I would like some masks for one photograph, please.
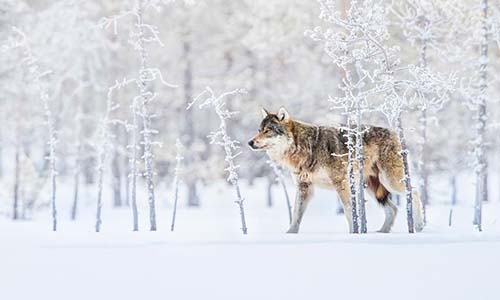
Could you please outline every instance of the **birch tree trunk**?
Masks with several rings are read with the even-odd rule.
[[[126,127],[122,127],[122,145],[126,145],[125,152],[123,156],[122,157],[121,165],[122,165],[124,181],[125,193],[125,204],[128,208],[130,205],[130,158],[128,149],[129,147],[129,139],[128,132]]]
[[[151,128],[151,114],[149,111],[149,102],[152,96],[151,92],[148,90],[145,76],[147,76],[147,53],[144,44],[143,13],[143,9],[145,2],[144,0],[139,0],[137,25],[139,32],[139,50],[141,62],[141,66],[139,74],[139,87],[142,103],[141,102],[140,114],[142,118],[142,134],[144,151],[143,158],[145,166],[144,174],[147,186],[150,222],[150,231],[157,231],[154,185],[153,178],[153,169],[152,136],[154,132]]]
[[[42,103],[44,107],[49,140],[48,142],[49,150],[49,154],[48,158],[49,164],[51,183],[51,204],[52,226],[52,231],[57,231],[57,217],[56,194],[57,190],[56,179],[57,174],[56,163],[56,152],[55,154],[57,140],[56,131],[54,125],[53,115],[49,105],[49,96],[47,92],[46,88],[42,87],[39,76],[36,80],[40,89]]]
[[[285,197],[287,208],[289,220],[289,224],[291,224],[292,220],[292,208],[289,195],[286,187],[285,180],[283,174],[281,170],[276,163],[272,160],[268,160],[267,162],[271,167],[276,175],[276,179],[280,184],[281,185],[285,195]]]
[[[191,43],[189,39],[189,33],[187,33],[184,41],[183,42],[183,55],[185,62],[184,75],[183,73],[184,81],[183,85],[185,106],[187,107],[189,103],[193,100],[192,89],[193,79],[191,55]],[[196,153],[192,151],[192,147],[195,136],[195,132],[193,120],[193,110],[185,110],[186,117],[185,118],[184,134],[186,147],[190,152],[186,156],[186,164],[190,170],[193,170],[193,165],[195,162],[195,157]],[[191,171],[186,178],[186,182],[188,190],[188,198],[187,200],[188,206],[193,206],[195,207],[200,205],[197,188],[197,178],[193,171]]]
[[[176,178],[174,184],[175,188],[174,197],[174,204],[172,218],[171,227],[171,231],[174,231],[175,227],[176,215],[178,202],[179,188],[179,180],[180,179]]]
[[[419,147],[420,151],[420,158],[417,164],[418,169],[418,173],[420,176],[419,184],[420,186],[420,195],[422,203],[424,225],[427,221],[426,215],[426,208],[428,203],[428,181],[429,175],[427,169],[427,157],[426,153],[427,149],[427,126],[428,122],[427,115],[427,108],[421,108],[419,121],[420,123],[420,131],[421,139]]]
[[[96,216],[95,231],[100,233],[102,221],[101,217],[102,207],[103,182],[103,178],[104,168],[102,164],[103,164],[105,159],[105,154],[100,152],[99,157],[98,175],[97,182],[98,192],[97,199]]]
[[[13,210],[13,217],[12,215],[13,220],[17,220],[19,217],[19,195],[20,173],[20,147],[19,142],[16,142],[15,151],[15,170],[14,189]]]
[[[79,141],[79,145],[77,147],[76,161],[75,166],[74,179],[73,200],[72,206],[71,209],[71,220],[76,220],[77,213],[78,207],[79,189],[81,166],[81,150],[82,146],[80,142]]]
[[[51,200],[52,222],[52,227],[53,231],[57,231],[57,217],[56,194],[56,179],[57,173],[56,169],[55,146],[56,141],[55,134],[50,115],[50,111],[47,122],[51,125],[48,125],[50,129],[49,130],[49,136],[51,137],[50,146],[50,157],[51,183]]]
[[[272,178],[268,178],[267,189],[267,207],[272,207],[273,205],[272,188],[274,184],[274,180]]]
[[[180,175],[181,163],[184,158],[181,153],[183,149],[183,146],[179,139],[177,139],[176,144],[177,153],[176,154],[176,162],[175,171],[174,186],[175,190],[174,197],[174,203],[172,219],[171,226],[171,231],[174,231],[175,226],[176,216],[178,201],[179,193]]]
[[[3,165],[4,167],[3,158],[3,153],[4,146],[3,133],[1,127],[0,129],[0,179],[3,178],[4,173],[3,172]]]
[[[486,102],[488,82],[487,70],[488,64],[488,44],[489,40],[488,31],[488,0],[481,0],[482,18],[481,17],[482,33],[480,47],[479,84],[479,91],[477,107],[476,142],[475,150],[476,158],[476,197],[474,205],[474,224],[479,231],[482,231],[482,203],[487,201],[487,195],[485,187],[487,180],[487,173],[486,175],[487,165],[485,144],[486,123],[487,119]]]
[[[451,178],[451,205],[449,215],[449,223],[448,221],[450,228],[452,225],[452,223],[453,209],[457,202],[457,193],[456,176],[454,173]]]
[[[82,99],[79,99],[78,110],[78,114],[76,122],[77,142],[76,152],[75,157],[75,167],[73,177],[74,184],[73,193],[73,202],[71,208],[71,220],[76,220],[78,205],[79,192],[80,176],[82,165],[82,158],[84,133],[83,127],[84,129],[83,118],[84,108]]]
[[[137,135],[138,128],[137,107],[137,99],[134,99],[132,105],[132,119],[133,127],[132,125],[131,143],[130,148],[131,146],[132,150],[130,161],[130,198],[132,211],[133,221],[133,231],[139,231],[138,218],[138,212],[136,195],[137,183],[137,164],[138,156],[137,152],[139,143]]]
[[[355,177],[353,165],[354,161],[354,150],[352,118],[349,111],[346,116],[347,118],[347,144],[348,150],[347,173],[350,192],[350,198],[352,214],[352,225],[353,233],[359,233],[359,225],[357,204],[356,191]]]
[[[121,172],[120,155],[117,149],[118,145],[115,146],[112,155],[113,155],[111,164],[112,178],[113,200],[113,207],[122,207],[122,197],[121,190],[122,186],[121,177]],[[118,130],[117,125],[115,125],[116,133],[119,134]]]
[[[401,113],[400,111],[395,122],[397,122],[396,127],[398,135],[401,145],[401,154],[403,162],[403,168],[404,176],[403,180],[405,184],[406,191],[407,213],[407,218],[408,232],[413,233],[415,232],[413,216],[413,198],[411,180],[409,168],[408,149],[406,142],[402,124],[401,117]]]
[[[98,149],[97,182],[98,193],[97,194],[96,220],[95,225],[95,231],[100,233],[102,221],[101,216],[103,202],[103,185],[105,166],[107,162],[111,136],[110,128],[111,122],[110,117],[114,106],[112,98],[112,91],[116,88],[117,84],[114,86],[108,89],[106,101],[106,109],[105,114],[101,122],[100,133],[100,144]]]
[[[418,147],[420,156],[417,165],[418,170],[417,171],[420,177],[419,183],[420,189],[420,195],[422,203],[423,217],[424,225],[427,221],[426,213],[426,209],[428,202],[428,179],[429,175],[427,171],[427,158],[426,154],[427,148],[427,130],[428,124],[427,109],[427,99],[424,99],[424,103],[422,103],[422,107],[420,109],[419,125],[420,133],[420,138]],[[425,38],[421,41],[420,56],[420,67],[427,68],[427,47],[428,42]]]
[[[361,122],[361,117],[362,113],[360,105],[360,99],[357,99],[356,104],[356,116],[357,120],[356,139],[356,155],[358,170],[358,179],[357,183],[358,185],[356,194],[357,198],[360,223],[359,229],[360,233],[367,233],[367,225],[365,204],[364,191],[364,178],[363,174],[364,168],[363,138],[363,130]]]

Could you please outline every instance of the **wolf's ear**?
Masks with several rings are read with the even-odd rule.
[[[289,121],[290,117],[290,115],[288,111],[283,107],[280,107],[280,108],[277,115],[279,120],[281,121],[285,121],[285,122]]]
[[[264,118],[268,116],[269,115],[269,111],[267,111],[263,106],[261,109],[262,118]]]

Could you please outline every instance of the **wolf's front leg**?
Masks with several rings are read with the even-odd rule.
[[[304,213],[307,207],[307,205],[312,195],[312,183],[304,182],[300,182],[297,187],[297,191],[293,214],[291,223],[287,233],[298,233],[299,229],[302,219]]]

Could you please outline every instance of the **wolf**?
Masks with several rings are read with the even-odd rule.
[[[347,156],[342,154],[348,153],[346,131],[340,128],[314,125],[292,119],[289,112],[282,106],[276,115],[262,108],[262,119],[258,132],[248,143],[251,149],[255,151],[265,151],[270,158],[291,171],[297,187],[297,191],[292,220],[287,233],[298,233],[302,219],[312,195],[314,185],[336,190],[342,203],[349,228],[349,232],[353,232],[352,212],[351,208],[350,191],[347,175]],[[390,232],[397,214],[397,207],[391,200],[390,194],[403,194],[407,191],[402,180],[404,176],[403,162],[401,154],[401,145],[398,137],[395,132],[383,127],[365,126],[363,137],[364,162],[363,177],[368,193],[384,208],[385,220],[379,231],[386,233]],[[415,229],[420,232],[423,228],[422,205],[417,192],[412,190],[413,200],[413,214]]]

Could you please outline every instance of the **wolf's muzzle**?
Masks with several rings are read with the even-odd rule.
[[[248,144],[252,149],[256,149],[254,140],[250,140],[248,143]]]

